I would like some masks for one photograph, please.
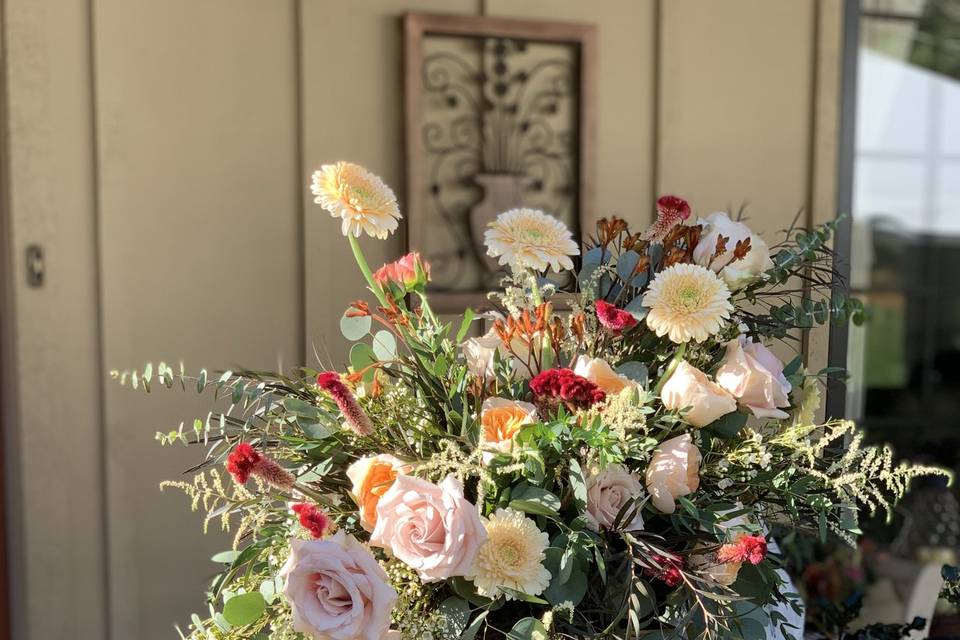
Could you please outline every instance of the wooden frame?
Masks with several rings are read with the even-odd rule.
[[[503,37],[537,42],[570,44],[577,46],[579,57],[579,106],[577,119],[579,142],[577,167],[579,180],[577,206],[580,230],[593,228],[595,222],[594,211],[596,122],[594,101],[596,92],[595,79],[597,27],[590,24],[440,14],[408,13],[404,15],[404,86],[408,88],[417,84],[423,59],[422,41],[425,34],[472,37]],[[420,134],[422,123],[422,106],[419,92],[407,90],[404,97],[405,115],[406,211],[422,211],[425,204],[423,196],[425,150]],[[442,312],[458,312],[471,305],[475,307],[489,304],[482,293],[467,292],[448,293],[436,292],[431,294],[431,302],[436,310]],[[407,246],[411,248],[419,248],[424,234],[423,219],[417,216],[408,216]]]

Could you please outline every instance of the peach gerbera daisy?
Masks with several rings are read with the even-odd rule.
[[[685,343],[692,339],[700,343],[720,330],[723,320],[729,318],[733,307],[729,300],[730,292],[726,284],[712,271],[699,265],[683,263],[666,268],[655,276],[643,298],[643,305],[649,309],[646,319],[647,324],[659,336],[667,335],[673,343]]]
[[[401,216],[395,194],[378,176],[356,164],[345,162],[324,166],[313,173],[311,191],[316,197],[314,201],[325,209],[334,217],[342,217],[342,234],[359,237],[363,231],[373,237],[384,239],[397,229]]]
[[[555,271],[574,268],[570,256],[579,255],[579,248],[573,240],[571,231],[559,220],[541,211],[527,208],[509,210],[500,214],[485,233],[485,241],[488,255],[499,258],[499,264],[508,265],[516,269],[529,268],[538,271],[544,271],[549,267]]]
[[[536,523],[521,512],[513,509],[498,509],[487,518],[482,518],[487,534],[487,540],[479,551],[468,579],[472,579],[480,595],[493,598],[502,593],[510,600],[513,596],[508,592],[503,592],[503,588],[533,596],[541,594],[550,583],[551,574],[542,564],[545,558],[545,551],[549,545],[549,536],[538,529]]]

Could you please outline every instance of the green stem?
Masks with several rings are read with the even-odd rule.
[[[664,373],[661,377],[654,390],[654,395],[659,396],[662,389],[665,384],[673,374],[683,359],[687,348],[687,343],[683,342],[679,346],[673,358],[668,365]]]
[[[537,281],[537,273],[531,270],[530,275],[531,294],[534,302],[537,307],[543,303],[542,294],[539,285]]]
[[[389,306],[387,299],[382,289],[373,278],[372,272],[359,245],[357,238],[352,234],[348,234],[348,239],[356,261],[371,290],[383,306]]]

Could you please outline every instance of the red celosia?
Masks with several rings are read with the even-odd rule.
[[[597,317],[601,325],[615,334],[619,335],[624,331],[628,330],[637,324],[637,319],[630,313],[624,310],[617,308],[616,306],[601,299],[595,300],[595,309]]]
[[[277,462],[257,452],[249,443],[244,442],[237,445],[227,458],[226,468],[238,484],[245,484],[252,474],[272,486],[282,490],[292,489],[295,483],[295,477],[280,466]]]
[[[255,466],[260,463],[262,456],[248,443],[243,442],[237,445],[234,449],[228,456],[226,464],[226,469],[233,477],[238,484],[242,484],[246,483],[252,473]]]
[[[691,213],[691,208],[686,200],[677,196],[666,195],[659,198],[657,202],[657,209],[658,213],[657,220],[643,233],[641,237],[653,244],[661,243],[670,231],[689,217]]]
[[[660,580],[670,587],[678,586],[682,581],[682,563],[679,559],[675,559],[655,554],[651,559],[657,568],[644,568],[644,573],[653,578]]]
[[[297,514],[300,525],[310,532],[313,538],[320,539],[329,533],[333,527],[333,523],[328,514],[314,504],[308,503],[297,503],[291,507],[293,512]]]
[[[344,417],[348,426],[358,435],[363,436],[370,435],[373,431],[373,423],[360,406],[347,386],[342,382],[338,373],[329,371],[318,374],[317,383],[320,388],[330,393]]]
[[[765,557],[767,553],[767,542],[763,535],[750,535],[744,534],[733,543],[722,545],[718,551],[717,556],[718,561],[722,563],[745,562],[755,565],[759,564]]]
[[[605,392],[596,384],[566,368],[556,368],[541,372],[530,381],[530,388],[538,400],[549,398],[559,400],[572,410],[589,408],[605,400]]]

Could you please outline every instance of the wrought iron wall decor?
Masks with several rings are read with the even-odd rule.
[[[424,14],[405,15],[405,66],[407,178],[406,201],[410,248],[421,251],[432,264],[434,301],[447,312],[484,304],[482,292],[494,286],[499,277],[499,265],[485,254],[482,232],[499,212],[518,206],[536,207],[558,216],[577,233],[591,224],[593,145],[593,73],[595,26],[579,24]]]

